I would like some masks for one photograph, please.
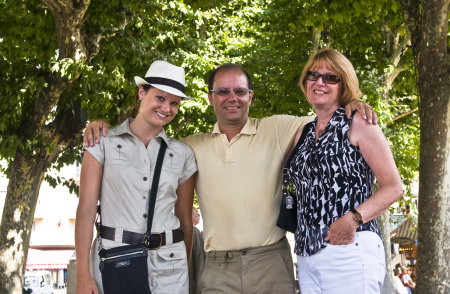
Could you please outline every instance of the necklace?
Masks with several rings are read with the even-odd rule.
[[[318,129],[320,130],[317,130],[318,137],[322,136],[324,132],[324,130],[322,129]]]

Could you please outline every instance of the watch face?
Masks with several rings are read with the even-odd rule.
[[[355,209],[351,209],[351,210],[353,214],[353,219],[361,225],[363,224],[362,217],[362,215]]]
[[[362,219],[362,217],[360,213],[355,213],[353,219],[360,225],[362,225],[363,224]]]

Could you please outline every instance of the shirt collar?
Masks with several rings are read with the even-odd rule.
[[[252,118],[248,118],[244,126],[240,132],[239,134],[248,135],[252,135],[256,134],[256,119]],[[220,135],[221,134],[218,122],[216,122],[213,129],[211,133]]]
[[[133,118],[129,118],[124,121],[117,127],[110,130],[110,133],[111,131],[112,135],[119,136],[125,134],[133,135],[134,136],[131,131],[130,124],[134,119]],[[163,128],[161,130],[156,137],[159,137],[165,141],[167,145],[169,145],[169,141],[168,137]]]

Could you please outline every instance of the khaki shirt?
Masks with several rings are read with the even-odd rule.
[[[151,231],[155,233],[178,228],[181,224],[174,214],[174,205],[177,200],[176,189],[197,171],[194,154],[188,145],[168,137],[163,130],[151,141],[147,148],[139,139],[132,134],[129,124],[132,120],[128,119],[119,126],[110,130],[105,138],[101,139],[99,144],[86,148],[98,161],[103,167],[103,176],[100,194],[102,225],[116,228],[116,240],[121,240],[122,230],[126,230],[143,234],[147,228],[147,219],[149,200],[149,192],[152,182],[154,170],[161,140],[166,141],[167,147],[162,167],[155,207],[153,222]]]
[[[211,133],[192,135],[183,140],[192,147],[196,156],[199,170],[196,182],[196,190],[202,214],[204,227],[205,250],[235,250],[272,244],[280,240],[285,234],[284,230],[279,229],[276,225],[281,199],[281,173],[286,155],[295,135],[300,128],[313,119],[312,117],[297,117],[285,115],[277,115],[261,119],[249,118],[241,132],[229,142],[225,134],[221,134],[217,124]]]

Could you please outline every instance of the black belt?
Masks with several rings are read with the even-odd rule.
[[[144,233],[137,233],[125,230],[123,230],[121,243],[130,244],[136,244],[144,241]],[[166,245],[166,232],[160,233],[152,233],[149,240],[148,249],[157,249],[162,246]],[[115,242],[115,228],[110,227],[101,225],[101,230],[100,234],[101,238],[107,239]],[[176,243],[184,240],[184,234],[183,229],[179,228],[172,231],[172,243]]]

